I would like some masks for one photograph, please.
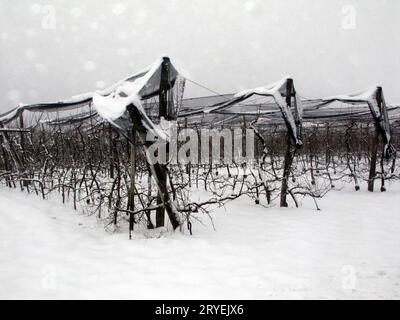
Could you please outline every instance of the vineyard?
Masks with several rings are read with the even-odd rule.
[[[386,103],[382,87],[376,86],[356,94],[314,99],[304,98],[296,91],[294,79],[285,78],[271,85],[233,94],[217,94],[201,97],[187,97],[188,87],[200,85],[180,75],[168,57],[162,57],[146,68],[104,90],[80,95],[63,101],[30,105],[22,104],[0,116],[0,182],[2,187],[35,194],[44,199],[56,198],[87,215],[94,215],[108,232],[141,232],[160,228],[194,234],[193,221],[213,220],[213,210],[242,197],[248,197],[266,211],[272,206],[300,207],[304,198],[312,198],[316,210],[320,209],[319,200],[332,190],[339,190],[347,184],[353,184],[355,192],[362,190],[389,192],[388,181],[400,179],[400,171],[396,159],[396,150],[399,146],[400,107]]]

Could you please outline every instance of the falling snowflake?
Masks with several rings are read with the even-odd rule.
[[[14,74],[17,76],[21,75],[25,73],[26,69],[25,65],[17,65],[14,69]]]
[[[223,41],[219,41],[218,46],[221,48],[225,48],[226,46],[226,41],[222,40]]]
[[[93,30],[98,30],[99,28],[99,23],[97,22],[93,22],[90,24],[90,28]]]
[[[135,24],[137,25],[141,25],[145,23],[147,17],[147,13],[146,10],[142,9],[140,9],[137,13],[135,19]]]
[[[0,35],[1,40],[5,41],[9,39],[9,37],[8,33],[4,32]]]
[[[105,82],[100,80],[101,81],[97,81],[96,83],[96,87],[99,89],[103,89],[105,86]]]
[[[172,12],[176,12],[178,8],[176,0],[170,0],[170,2],[168,2],[167,7],[168,11]]]
[[[21,102],[20,101],[21,95],[19,91],[15,89],[13,90],[12,90],[8,92],[8,96],[9,100],[10,100],[15,103]]]
[[[32,28],[30,28],[25,31],[27,36],[30,37],[32,37],[36,35],[36,31]]]
[[[260,49],[261,47],[260,42],[258,41],[252,41],[251,43],[251,47],[256,50]]]
[[[36,3],[35,3],[31,5],[30,8],[31,12],[35,14],[37,14],[41,12],[41,5]]]
[[[80,8],[76,7],[71,10],[71,15],[75,18],[79,18],[82,14],[82,10]]]
[[[35,69],[38,71],[36,72],[42,73],[46,73],[47,71],[47,66],[45,64],[38,63],[36,64],[35,65]]]
[[[25,51],[25,55],[28,60],[34,60],[36,57],[36,53],[34,49],[30,48],[29,48]]]
[[[129,54],[129,53],[128,49],[124,48],[120,48],[119,50],[118,48],[118,55],[121,56],[128,56]]]
[[[73,43],[75,44],[79,44],[82,40],[80,36],[74,36],[72,39]]]
[[[244,6],[245,10],[250,12],[251,10],[252,12],[255,6],[255,3],[252,1],[246,1],[244,4]]]
[[[84,64],[84,70],[85,70],[90,72],[95,70],[96,68],[96,63],[92,61],[86,61]]]
[[[112,8],[113,13],[116,15],[120,15],[124,13],[126,9],[125,5],[123,3],[119,3],[115,5]]]
[[[129,37],[128,33],[124,31],[122,31],[118,33],[117,36],[119,40],[127,40]]]

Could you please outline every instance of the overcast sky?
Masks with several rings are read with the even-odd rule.
[[[228,0],[132,0],[126,1],[86,0],[30,1],[26,0],[10,1],[0,0],[0,111],[5,111],[19,102],[29,103],[50,101],[101,88],[146,66],[163,53],[169,55],[179,71],[185,76],[224,94],[268,84],[288,75],[293,77],[300,95],[308,97],[321,97],[344,93],[351,93],[378,83],[384,87],[386,98],[389,102],[400,102],[400,91],[398,87],[400,80],[400,0],[327,0],[260,0],[250,1]],[[188,93],[200,95],[209,93],[199,90]]]

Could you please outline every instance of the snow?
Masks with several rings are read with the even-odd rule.
[[[194,236],[166,233],[164,229],[147,237],[137,233],[130,242],[126,233],[109,234],[97,225],[94,218],[81,215],[55,200],[42,200],[38,197],[4,189],[0,189],[0,298],[62,299],[67,298],[87,299],[96,298],[125,299],[237,299],[326,298],[341,299],[400,299],[400,216],[397,208],[400,183],[390,185],[387,193],[352,192],[350,186],[344,190],[331,192],[319,203],[323,211],[316,211],[311,203],[305,201],[300,209],[266,208],[254,205],[248,198],[238,199],[223,209],[216,210],[213,214],[216,231],[211,228],[206,217],[202,220],[206,226],[193,222]]]
[[[102,96],[98,94],[94,94],[93,99],[93,104],[95,108],[101,117],[111,122],[121,117],[125,112],[127,106],[135,102],[135,105],[138,104],[139,99],[137,96],[125,97],[117,96],[113,97],[109,96]]]
[[[245,90],[235,94],[235,98],[239,98],[246,97],[250,95],[255,94],[269,96],[275,96],[276,92],[280,91],[286,84],[289,78],[290,77],[286,77],[272,84],[266,86],[260,87],[253,89]]]
[[[221,110],[227,107],[232,105],[232,101],[239,99],[246,99],[250,97],[255,94],[257,95],[270,96],[275,98],[278,97],[278,100],[282,100],[282,95],[281,97],[280,90],[287,88],[285,86],[289,78],[284,78],[274,83],[266,86],[251,89],[247,89],[235,94],[232,100],[230,100],[223,104],[218,106],[209,108],[204,110],[204,113],[208,114],[217,111]]]
[[[141,105],[140,100],[141,98],[139,94],[148,81],[161,64],[154,63],[150,70],[143,76],[138,78],[131,82],[126,80],[121,82],[116,86],[115,85],[108,89],[103,91],[106,92],[114,91],[104,96],[101,92],[93,94],[93,104],[100,116],[109,121],[112,122],[121,117],[125,112],[127,106],[133,103],[136,107],[141,109],[140,111],[145,114],[144,110]]]
[[[160,67],[163,61],[163,57],[161,57],[152,64],[137,74],[115,84],[107,89],[94,94],[93,97],[93,104],[99,115],[106,120],[115,125],[114,121],[121,117],[125,113],[127,106],[133,104],[138,110],[141,115],[143,126],[153,134],[163,140],[167,139],[165,133],[157,128],[155,124],[149,119],[141,103],[142,95],[141,97],[142,92],[148,85],[150,80]]]
[[[148,85],[151,79],[159,69],[163,61],[166,56],[160,56],[156,61],[146,68],[134,75],[117,82],[108,88],[94,92],[90,92],[74,96],[69,99],[59,101],[53,104],[60,104],[60,107],[45,110],[48,112],[57,112],[61,109],[66,110],[63,104],[77,104],[84,101],[92,99],[93,105],[101,117],[111,123],[118,127],[115,121],[125,113],[127,106],[134,104],[141,115],[143,126],[147,129],[151,131],[153,135],[158,137],[163,140],[167,139],[165,133],[156,126],[148,117],[141,103],[141,95]],[[6,123],[16,118],[19,114],[25,110],[43,112],[43,105],[26,105],[20,104],[18,107],[0,116],[0,121]],[[77,106],[70,106],[69,109],[75,109]]]
[[[147,115],[141,103],[142,95],[141,97],[142,92],[149,84],[150,80],[162,65],[164,56],[162,56],[152,64],[138,73],[128,78],[113,85],[109,88],[98,92],[93,95],[93,104],[98,113],[101,117],[117,126],[114,121],[121,117],[125,112],[127,107],[132,104],[137,108],[142,118],[142,125],[154,135],[163,140],[167,140],[168,138],[164,132],[153,123]]]
[[[279,91],[275,91],[273,95],[274,98],[280,109],[286,120],[289,124],[294,134],[294,138],[296,142],[296,145],[302,145],[302,141],[300,140],[299,140],[296,123],[293,115],[285,100],[282,96]],[[298,104],[299,118],[300,120],[302,117],[302,111],[301,102],[302,101],[298,100]]]

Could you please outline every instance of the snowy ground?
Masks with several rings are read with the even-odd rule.
[[[354,192],[349,189],[331,193],[319,203],[323,210],[318,212],[307,202],[301,209],[265,208],[253,205],[248,199],[240,199],[214,213],[217,231],[198,225],[194,226],[195,236],[176,234],[159,239],[147,239],[141,236],[130,242],[126,233],[111,235],[96,227],[92,218],[84,217],[54,201],[44,201],[35,196],[28,196],[18,191],[0,190],[0,298],[44,298],[59,299],[63,298],[160,299],[234,299],[329,298],[340,299],[379,298],[400,299],[400,215],[399,206],[400,184],[389,186],[387,193],[370,194],[365,191]]]

